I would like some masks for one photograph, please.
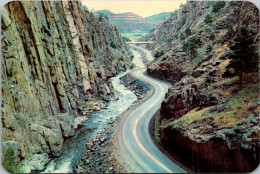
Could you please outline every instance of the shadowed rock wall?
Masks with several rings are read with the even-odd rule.
[[[13,163],[17,164],[22,161],[26,167],[25,171],[36,170],[42,170],[51,157],[57,157],[61,155],[64,140],[74,134],[74,117],[82,114],[82,109],[84,102],[101,99],[107,101],[113,96],[109,79],[127,68],[131,61],[128,50],[117,29],[106,20],[98,21],[93,14],[82,9],[80,2],[72,1],[53,2],[48,1],[22,2],[14,1],[5,5],[2,11],[1,17],[2,21],[2,58],[1,62],[2,68],[2,141],[3,154],[8,153],[7,149],[13,151],[16,158]],[[109,45],[112,41],[115,45],[113,48]],[[37,161],[41,158],[41,162]]]

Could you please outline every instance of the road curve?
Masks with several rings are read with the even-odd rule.
[[[133,71],[133,75],[140,79],[149,83],[154,87],[154,94],[137,108],[129,114],[123,123],[122,128],[120,132],[121,133],[122,141],[120,141],[119,148],[124,151],[124,155],[120,157],[124,162],[127,168],[131,170],[130,172],[139,173],[185,173],[187,172],[174,163],[163,154],[156,146],[153,142],[151,138],[148,130],[150,121],[155,112],[159,109],[162,101],[168,89],[168,86],[158,81],[148,77],[143,74],[146,69],[139,69]]]

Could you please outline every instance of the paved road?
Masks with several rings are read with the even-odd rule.
[[[121,133],[122,133],[123,141],[121,141],[120,147],[121,149],[125,148],[123,157],[121,157],[125,163],[125,164],[132,172],[139,173],[139,172],[146,173],[186,173],[186,171],[181,168],[174,163],[165,156],[156,146],[153,142],[149,134],[149,122],[154,114],[159,108],[164,97],[168,89],[167,85],[143,75],[144,69],[134,70],[133,74],[140,79],[148,82],[154,87],[155,91],[153,95],[141,105],[129,114],[129,115],[124,122]]]

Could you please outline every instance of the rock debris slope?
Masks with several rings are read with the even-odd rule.
[[[190,167],[192,171],[199,172],[249,172],[255,169],[259,162],[259,93],[258,86],[259,82],[258,69],[249,73],[244,73],[243,84],[243,88],[239,88],[239,77],[225,78],[221,77],[230,61],[228,58],[231,53],[230,46],[234,44],[234,39],[242,27],[246,27],[254,38],[257,48],[259,48],[259,11],[256,6],[249,2],[233,2],[203,1],[197,2],[188,0],[187,4],[181,6],[179,10],[174,11],[173,14],[156,29],[142,40],[154,42],[148,47],[153,50],[156,58],[148,67],[147,73],[160,79],[170,81],[173,86],[169,90],[161,106],[160,113],[160,133],[156,135],[161,138],[162,143],[169,149],[175,153],[179,152],[181,157],[185,157],[186,165]]]
[[[82,9],[80,2],[72,1],[64,1],[60,2],[48,1],[23,2],[13,1],[5,5],[1,12],[2,26],[2,63],[2,134],[3,164],[11,172],[25,171],[26,172],[43,170],[45,165],[51,158],[61,156],[64,140],[69,137],[74,135],[74,117],[81,115],[86,115],[86,111],[93,106],[92,102],[100,100],[108,101],[113,95],[113,90],[109,82],[109,79],[122,71],[126,70],[131,61],[128,50],[117,29],[105,19],[97,20],[91,12]]]

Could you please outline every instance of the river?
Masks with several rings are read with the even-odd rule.
[[[120,78],[129,72],[125,72],[121,73],[115,77],[111,78],[111,82],[115,90],[119,92],[119,99],[115,101],[109,101],[107,108],[100,111],[96,111],[90,114],[89,118],[84,122],[82,127],[78,130],[76,132],[74,136],[68,139],[64,143],[63,152],[61,156],[52,160],[48,163],[44,172],[43,173],[73,173],[73,168],[77,166],[77,165],[86,153],[87,150],[86,145],[88,141],[95,137],[98,132],[104,130],[111,121],[116,119],[120,115],[133,105],[133,104],[137,99],[136,95],[131,91],[127,89],[124,85],[120,83]],[[134,55],[133,64],[134,62],[137,68],[144,68],[145,66],[143,62],[141,54],[133,49],[131,49]],[[141,49],[146,55],[147,61],[152,61],[153,57],[149,51],[140,47],[137,48]]]
[[[76,131],[76,134],[72,137],[66,140],[64,144],[63,152],[61,156],[50,161],[47,165],[44,173],[69,173],[73,172],[73,168],[79,163],[81,159],[87,151],[86,147],[86,143],[91,139],[96,136],[96,134],[106,128],[108,124],[111,120],[115,120],[118,116],[132,106],[137,99],[137,98],[133,92],[127,89],[124,85],[120,84],[119,78],[125,75],[128,72],[124,72],[111,79],[112,84],[115,90],[119,92],[119,99],[115,101],[109,101],[107,108],[101,111],[96,111],[91,114],[88,119],[83,124],[82,128]]]

